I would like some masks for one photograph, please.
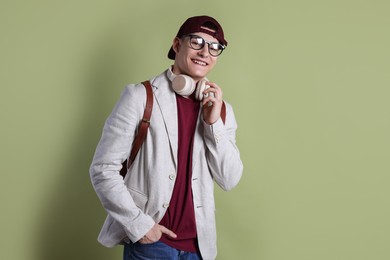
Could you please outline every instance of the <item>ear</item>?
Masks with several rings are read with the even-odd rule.
[[[173,42],[172,47],[176,54],[179,50],[180,46],[181,45],[180,40],[178,37],[175,37],[173,40]]]

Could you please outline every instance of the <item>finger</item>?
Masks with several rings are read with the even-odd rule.
[[[208,86],[215,88],[220,88],[216,83],[208,81],[207,83],[206,81],[206,85],[210,85]]]
[[[211,86],[209,87],[217,91],[221,91],[222,90],[220,86],[219,86],[215,83],[211,82],[207,82],[206,85]]]
[[[177,236],[174,232],[170,230],[163,226],[161,226],[161,232],[168,235],[169,236],[173,238],[176,238]]]
[[[210,91],[204,91],[203,94],[203,98],[205,99],[210,97],[212,98],[216,98],[216,94],[217,96],[216,92]]]
[[[214,95],[211,94],[206,97],[202,100],[202,105],[205,106],[207,104],[210,108],[210,105],[208,105],[211,101],[212,105],[213,105],[221,106],[222,104],[222,99],[215,95],[215,92]]]
[[[219,88],[214,88],[210,87],[203,91],[203,93],[205,96],[206,97],[211,96],[209,95],[213,96],[218,99],[222,98],[222,90]]]
[[[152,240],[146,238],[146,237],[143,238],[138,241],[138,242],[142,244],[146,244],[153,243],[153,241],[150,241]]]
[[[212,107],[211,106],[213,105],[214,101],[212,97],[208,96],[209,97],[205,97],[202,101],[202,106]]]

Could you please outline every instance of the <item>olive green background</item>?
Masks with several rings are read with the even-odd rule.
[[[110,112],[125,84],[144,80],[158,74],[172,63],[165,57],[172,40],[182,22],[189,16],[204,14],[215,16],[224,27],[229,44],[209,78],[222,86],[226,100],[233,104],[238,123],[237,141],[245,167],[242,181],[236,189],[227,193],[217,189],[218,259],[301,260],[390,260],[390,193],[389,189],[390,123],[389,113],[390,59],[390,5],[388,1],[304,0],[200,1],[172,0],[84,0],[52,1],[2,0],[0,6],[0,113],[1,117],[0,259],[9,260],[121,259],[122,248],[106,249],[95,241],[105,214],[90,184],[88,170],[105,119]]]

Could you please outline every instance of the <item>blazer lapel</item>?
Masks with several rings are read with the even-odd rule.
[[[169,139],[171,150],[172,155],[175,163],[175,167],[177,168],[177,162],[178,140],[178,118],[177,109],[176,98],[175,94],[170,85],[170,81],[166,75],[166,70],[165,72],[156,77],[151,83],[155,89],[154,94],[156,102],[162,114],[165,125],[165,129],[167,133]]]

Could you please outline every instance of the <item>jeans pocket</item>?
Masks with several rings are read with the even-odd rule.
[[[174,259],[175,253],[176,250],[159,241],[147,244],[143,244],[138,242],[130,244],[125,244],[125,252],[124,256],[125,256],[124,260],[141,260],[154,259],[159,260]]]

